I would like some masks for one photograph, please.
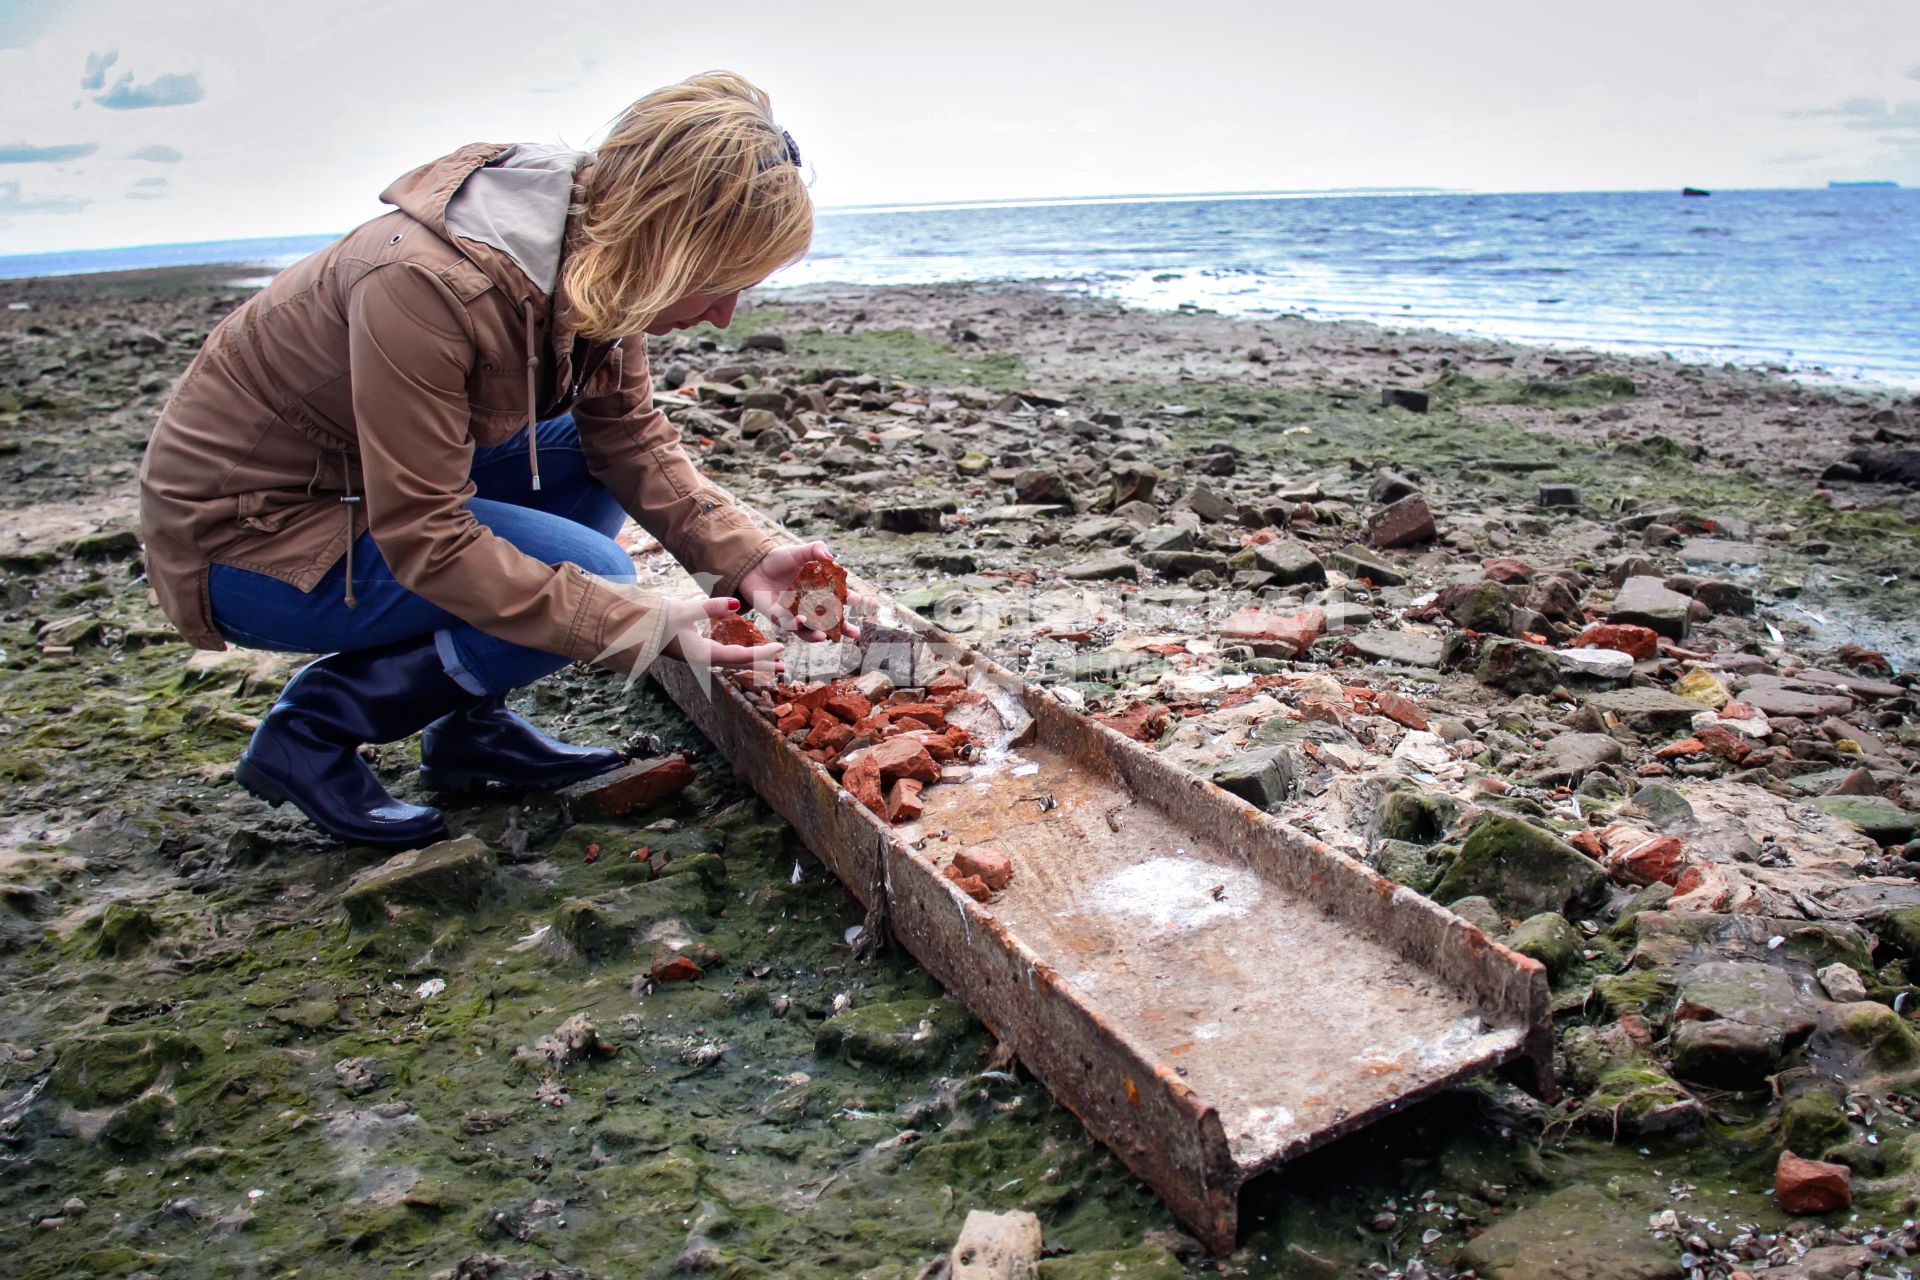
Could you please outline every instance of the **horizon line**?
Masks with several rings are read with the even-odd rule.
[[[1596,195],[1673,193],[1677,188],[1609,188],[1578,190],[1511,190],[1417,186],[1383,186],[1219,191],[1116,193],[1099,195],[983,198],[920,202],[891,202],[818,206],[817,215],[840,215],[1086,206],[1109,204],[1143,204],[1238,200],[1334,199],[1478,195]],[[187,249],[210,245],[241,244],[280,240],[333,240],[345,232],[297,232],[184,241],[152,242],[0,254],[0,262],[79,255],[119,253],[140,250]],[[1835,189],[1832,183],[1817,186],[1725,187],[1709,189],[1724,192],[1818,191]],[[1877,183],[1843,183],[1880,189]],[[1911,190],[1895,181],[1890,189]]]

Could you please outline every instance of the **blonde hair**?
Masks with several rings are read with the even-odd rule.
[[[805,254],[812,236],[812,204],[800,169],[790,156],[789,139],[772,118],[768,95],[739,75],[715,70],[655,91],[636,101],[616,120],[586,175],[583,204],[562,274],[566,300],[574,330],[588,338],[606,339],[636,334],[672,303],[691,294],[722,294],[752,285]]]

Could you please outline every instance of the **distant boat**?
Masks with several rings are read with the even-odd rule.
[[[1896,188],[1900,185],[1896,181],[1888,180],[1866,180],[1864,181],[1831,181],[1827,184],[1830,189],[1865,188]]]
[[[1681,193],[1683,197],[1693,197],[1702,198],[1710,196],[1712,192],[1705,190],[1689,186],[1683,188]]]

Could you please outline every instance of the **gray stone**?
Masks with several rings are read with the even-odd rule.
[[[873,520],[874,526],[881,531],[906,534],[937,532],[943,528],[944,507],[934,502],[880,507],[875,510]]]
[[[1605,734],[1573,732],[1560,734],[1549,740],[1529,770],[1529,781],[1537,784],[1567,781],[1624,758],[1620,742]]]
[[[1508,693],[1549,693],[1563,681],[1565,674],[1560,652],[1546,647],[1516,640],[1492,639],[1484,643],[1476,674],[1481,683]]]
[[[1631,797],[1631,804],[1663,830],[1693,823],[1697,818],[1689,801],[1677,789],[1662,783],[1650,782],[1636,788]]]
[[[1634,660],[1631,655],[1617,650],[1584,648],[1559,651],[1561,666],[1568,675],[1592,681],[1619,681],[1631,679],[1634,673]]]
[[[1471,895],[1448,904],[1448,909],[1467,922],[1474,925],[1490,937],[1496,937],[1505,931],[1506,923],[1500,911],[1489,898],[1482,895]]]
[[[1748,543],[1710,538],[1689,538],[1682,542],[1678,550],[1679,557],[1684,563],[1710,565],[1759,565],[1765,561],[1767,554],[1764,549]]]
[[[1728,1019],[1681,1021],[1672,1033],[1671,1056],[1674,1074],[1680,1079],[1723,1089],[1746,1089],[1761,1086],[1778,1068],[1786,1045],[1782,1033],[1774,1027],[1753,1025]]]
[[[1426,668],[1438,668],[1443,660],[1444,640],[1439,636],[1403,631],[1376,630],[1360,632],[1347,640],[1361,656],[1376,662]]]
[[[1621,585],[1608,615],[1608,622],[1644,626],[1677,642],[1685,642],[1690,621],[1692,602],[1688,597],[1668,589],[1660,578],[1649,576],[1628,577]]]
[[[1115,551],[1066,566],[1059,573],[1063,579],[1075,581],[1108,580],[1138,580],[1141,568],[1140,564],[1119,551]]]
[[[1078,521],[1067,527],[1063,535],[1065,541],[1080,543],[1117,543],[1129,541],[1137,531],[1128,521],[1111,516],[1092,516]]]
[[[1830,716],[1845,716],[1853,710],[1854,700],[1842,694],[1814,692],[1795,687],[1791,682],[1775,677],[1754,677],[1741,688],[1739,700],[1769,715],[1818,719]]]
[[[1351,543],[1331,553],[1328,558],[1337,569],[1351,577],[1368,581],[1376,587],[1402,585],[1407,581],[1402,572],[1379,557],[1369,549],[1357,543]]]
[[[1751,616],[1755,611],[1756,602],[1753,591],[1744,585],[1726,580],[1712,579],[1700,583],[1692,593],[1693,598],[1719,615]]]
[[[1647,1230],[1645,1209],[1610,1197],[1596,1187],[1578,1186],[1554,1194],[1498,1220],[1463,1248],[1459,1260],[1484,1280],[1682,1280],[1686,1273],[1679,1260],[1680,1246],[1675,1240],[1654,1240]]]
[[[1262,810],[1271,811],[1285,802],[1293,785],[1298,751],[1292,746],[1283,745],[1245,753],[1228,760],[1215,769],[1212,780],[1215,784]]]
[[[1150,551],[1141,554],[1139,558],[1141,564],[1171,579],[1186,579],[1204,571],[1224,577],[1229,571],[1227,557],[1216,553],[1199,551]]]
[[[1175,525],[1160,525],[1143,531],[1134,537],[1133,544],[1136,550],[1143,553],[1193,550],[1196,544],[1193,530]]]
[[[1788,1045],[1812,1032],[1817,1020],[1813,1004],[1799,989],[1790,973],[1779,967],[1763,962],[1714,960],[1701,964],[1681,976],[1675,1015],[1679,1021],[1722,1019],[1775,1030]]]
[[[1539,486],[1537,501],[1541,508],[1578,508],[1581,503],[1581,492],[1578,485],[1563,483],[1543,483]]]
[[[1817,971],[1816,976],[1830,999],[1842,1003],[1851,1003],[1867,1000],[1868,993],[1865,983],[1856,969],[1841,962],[1836,962]]]
[[[1290,538],[1279,538],[1254,548],[1254,566],[1273,575],[1279,585],[1319,584],[1327,581],[1323,563],[1303,544]]]
[[[1185,505],[1203,519],[1212,522],[1226,522],[1237,518],[1238,506],[1234,502],[1204,484],[1196,484],[1186,496]]]
[[[1587,705],[1606,713],[1611,713],[1637,731],[1648,733],[1659,733],[1671,729],[1690,727],[1693,717],[1702,711],[1702,705],[1661,689],[1646,687],[1631,687],[1597,693],[1588,699]]]

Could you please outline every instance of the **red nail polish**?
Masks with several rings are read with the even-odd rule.
[[[737,611],[740,607],[739,600],[729,599],[726,606],[732,611]]]

